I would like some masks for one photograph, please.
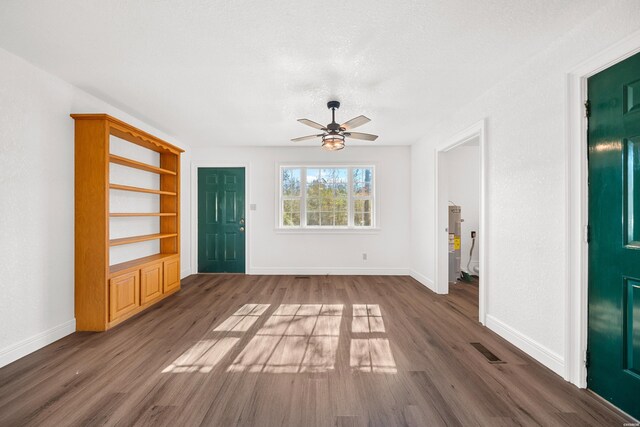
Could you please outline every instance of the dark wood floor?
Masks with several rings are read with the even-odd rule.
[[[588,392],[577,389],[477,323],[477,285],[453,285],[450,296],[437,296],[408,277],[368,276],[315,276],[308,279],[282,276],[194,275],[183,281],[183,290],[155,307],[106,333],[75,333],[0,370],[0,426],[45,425],[115,425],[222,426],[245,425],[336,426],[539,425],[622,425],[626,420]],[[500,365],[490,363],[470,342],[481,343],[503,361]]]

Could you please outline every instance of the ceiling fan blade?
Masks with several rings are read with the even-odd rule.
[[[349,130],[358,127],[367,123],[371,120],[365,116],[361,115],[359,116],[354,118],[348,121],[341,125],[339,127],[343,128],[348,131]]]
[[[371,141],[375,141],[378,137],[377,135],[355,132],[345,132],[344,135],[346,137],[355,139]]]
[[[308,140],[317,138],[323,136],[323,134],[318,134],[320,135],[312,135],[300,137],[292,139],[291,140],[291,141],[296,142]]]
[[[321,130],[326,130],[326,127],[316,122],[312,121],[308,119],[298,119],[299,122],[307,125],[314,128]]]

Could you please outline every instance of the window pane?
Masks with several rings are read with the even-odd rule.
[[[328,226],[333,226],[334,224],[334,212],[321,212],[320,215],[320,225],[325,226],[330,225]]]
[[[333,169],[326,168],[320,170],[320,175],[321,177],[325,182],[333,180],[332,179],[332,177],[331,177]]]
[[[284,212],[295,213],[300,213],[300,201],[298,200],[284,200],[283,203],[283,210]]]
[[[336,211],[347,211],[348,209],[348,199],[345,197],[341,198],[336,198],[334,201],[334,207]]]
[[[372,226],[372,214],[368,212],[365,213],[356,211],[354,214],[354,226],[359,227],[368,227]]]
[[[308,168],[307,171],[307,184],[311,184],[320,180],[320,171],[321,170],[317,169]]]
[[[365,213],[364,215],[363,222],[363,226],[371,226],[371,213]]]
[[[359,182],[361,183],[355,183],[354,186],[354,191],[357,196],[371,196],[371,184],[369,183]]]
[[[292,197],[300,196],[300,192],[301,186],[300,187],[301,170],[298,168],[283,168],[282,171],[282,192],[283,196],[294,196]]]
[[[321,209],[324,211],[332,211],[334,206],[334,200],[331,198],[324,197],[322,200],[321,205]]]
[[[372,210],[372,204],[370,199],[356,199],[354,202],[354,211],[362,213],[363,212],[371,212]]]
[[[348,224],[348,216],[347,211],[337,211],[335,215],[335,225],[338,226],[347,226]]]
[[[347,182],[347,168],[324,168],[326,169],[321,169],[320,173],[321,177],[324,181],[328,183]]]
[[[319,211],[320,209],[320,199],[316,198],[308,198],[307,201],[307,211]]]
[[[357,226],[363,226],[364,224],[363,214],[359,212],[356,212],[354,215],[354,225]]]
[[[320,225],[320,213],[318,212],[308,212],[307,215],[307,225],[310,226],[316,226]]]
[[[336,212],[344,212],[338,220],[338,225],[343,226],[348,224],[348,204],[348,168],[309,168],[306,175],[307,181],[307,225],[332,226],[336,225]],[[318,212],[317,216],[314,214]]]
[[[308,198],[313,197],[319,197],[321,193],[322,185],[317,182],[312,182],[314,183],[307,183],[307,188],[306,192]]]
[[[340,182],[335,184],[334,183],[334,188],[337,195],[340,196],[346,196],[348,192],[347,191],[347,185],[346,181],[345,183]]]
[[[325,193],[326,185],[320,175],[320,169],[307,169],[307,188],[306,192],[308,197],[320,197]]]
[[[354,168],[353,171],[353,182],[356,183],[362,182],[363,183],[370,183],[372,182],[373,172],[372,168]]]
[[[283,226],[300,226],[300,214],[298,213],[287,212],[283,213]]]

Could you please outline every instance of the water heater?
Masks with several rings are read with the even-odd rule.
[[[461,275],[461,207],[456,205],[449,206],[448,228],[449,238],[449,272],[448,281],[456,284]]]

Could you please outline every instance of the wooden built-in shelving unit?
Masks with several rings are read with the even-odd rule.
[[[75,124],[75,308],[77,331],[104,331],[143,310],[180,289],[180,226],[180,155],[183,150],[115,118],[105,114],[72,114]],[[126,191],[158,195],[160,199],[160,212],[109,212],[109,190]],[[109,219],[121,217],[159,217],[159,233],[109,239]],[[110,164],[116,164],[160,175],[159,189],[144,188],[109,182]],[[110,153],[110,136],[114,136],[160,154],[159,167]],[[110,265],[110,247],[148,241],[159,240],[160,253]]]

